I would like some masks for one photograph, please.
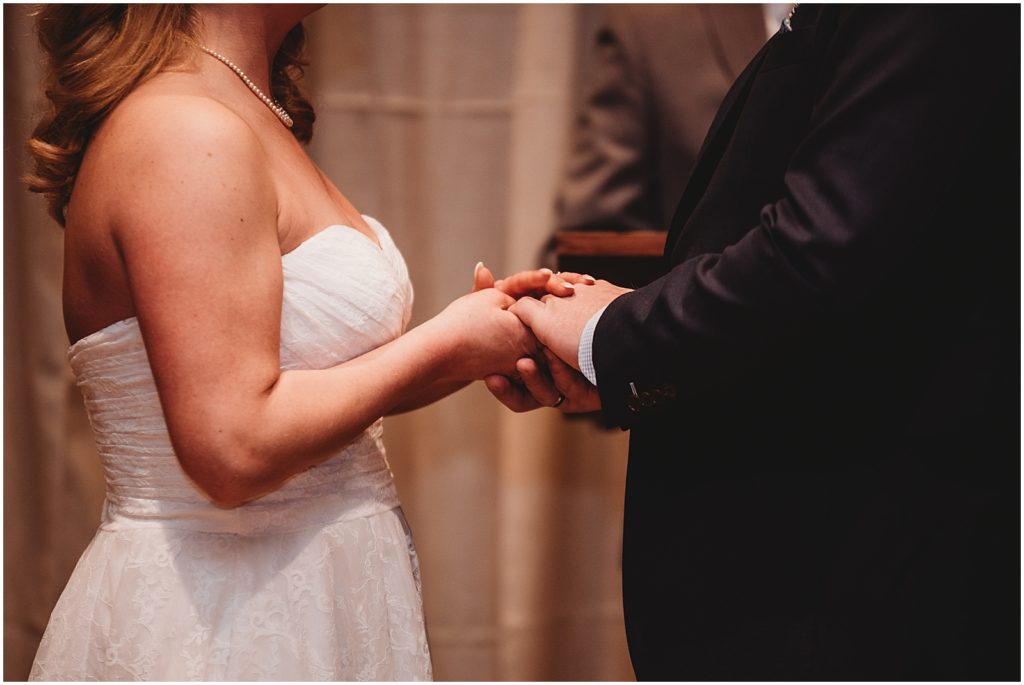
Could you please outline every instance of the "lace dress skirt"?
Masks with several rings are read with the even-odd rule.
[[[36,657],[29,680],[141,680],[218,681],[280,680],[413,681],[432,679],[431,664],[424,623],[417,558],[405,520],[398,506],[369,514],[366,508],[324,523],[335,514],[328,496],[270,513],[261,507],[205,512],[194,519],[178,511],[171,525],[128,514],[108,500],[103,524],[79,562],[54,611]]]

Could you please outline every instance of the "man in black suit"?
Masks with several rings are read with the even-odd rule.
[[[729,92],[712,126],[670,228],[665,256],[672,271],[649,286],[630,292],[604,282],[578,287],[571,298],[519,301],[513,308],[549,350],[549,373],[528,359],[519,362],[525,388],[492,376],[487,384],[502,401],[518,411],[544,404],[579,411],[601,408],[608,420],[632,431],[627,487],[623,572],[627,636],[636,673],[640,679],[1020,680],[1020,584],[1020,174],[1020,6],[802,6],[757,55]],[[597,387],[580,380],[579,367]]]

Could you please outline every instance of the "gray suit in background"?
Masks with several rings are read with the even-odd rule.
[[[766,39],[765,19],[761,4],[738,5],[607,5],[597,34],[594,58],[588,77],[587,96],[575,126],[573,145],[556,206],[558,230],[667,230],[707,130],[728,88]]]

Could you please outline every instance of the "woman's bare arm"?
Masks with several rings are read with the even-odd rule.
[[[118,135],[105,137],[103,157],[111,168],[101,169],[112,231],[123,258],[135,307],[174,447],[184,470],[218,505],[233,506],[276,489],[290,477],[332,455],[380,417],[399,405],[412,389],[471,380],[495,371],[514,373],[515,359],[534,350],[532,336],[506,308],[513,300],[492,288],[459,299],[435,318],[371,353],[327,370],[280,371],[279,346],[282,279],[275,190],[261,142],[244,122],[211,101],[193,97],[190,102],[143,101],[119,122]]]

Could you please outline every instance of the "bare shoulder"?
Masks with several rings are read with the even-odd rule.
[[[217,146],[236,153],[261,153],[262,148],[255,133],[245,121],[229,108],[195,88],[164,81],[145,84],[129,95],[115,108],[97,136],[95,143],[113,147],[119,154],[131,157],[151,151],[160,151],[172,161],[196,152],[196,146]]]
[[[256,134],[244,120],[219,102],[187,88],[143,86],[120,103],[103,125],[90,145],[81,179],[102,197],[103,211],[116,226],[132,226],[140,213],[162,212],[185,217],[191,212],[207,212],[210,204],[229,205],[233,201],[252,201],[255,209],[265,206],[266,211],[273,213],[274,185],[267,171],[266,152]],[[225,186],[233,188],[235,193],[224,193]]]

